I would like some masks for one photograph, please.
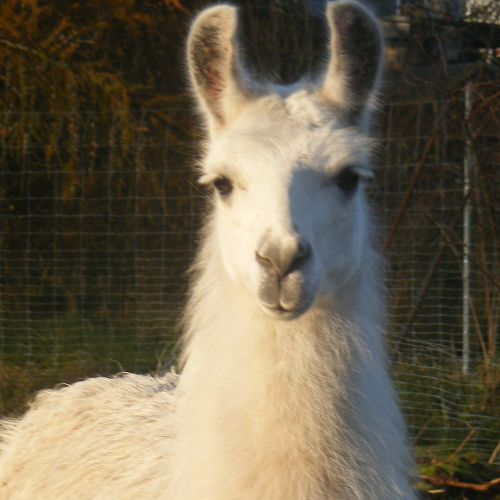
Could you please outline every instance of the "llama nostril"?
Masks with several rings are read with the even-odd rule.
[[[309,244],[303,241],[301,241],[297,247],[297,251],[286,273],[289,274],[303,266],[308,259],[311,253],[311,248]]]
[[[311,248],[309,244],[304,240],[300,239],[298,243],[296,254],[296,258],[307,257],[309,256],[311,252]]]
[[[259,263],[263,268],[268,269],[275,269],[276,266],[274,265],[273,260],[269,257],[260,255],[258,251],[256,251],[256,258]]]

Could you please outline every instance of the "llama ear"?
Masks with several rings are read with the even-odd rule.
[[[208,120],[209,127],[219,128],[229,121],[238,113],[239,109],[249,96],[250,91],[237,59],[237,49],[234,38],[237,25],[237,12],[235,8],[227,5],[222,5],[206,9],[195,20],[191,28],[187,44],[187,54],[190,78],[198,101]]]
[[[330,59],[326,75],[323,83],[322,92],[326,98],[337,106],[346,109],[351,118],[361,121],[373,100],[378,84],[382,67],[383,47],[381,28],[376,18],[364,6],[352,1],[328,2],[326,14],[331,33],[330,50]]]

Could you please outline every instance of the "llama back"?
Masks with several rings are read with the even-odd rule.
[[[40,392],[28,412],[18,422],[8,421],[3,424],[0,464],[0,500],[30,499],[45,500],[153,499],[159,497],[169,481],[171,439],[174,433],[175,389],[178,375],[169,373],[162,377],[155,377],[127,374],[111,378],[93,378],[60,389]]]

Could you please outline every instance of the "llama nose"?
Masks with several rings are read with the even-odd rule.
[[[298,269],[304,264],[311,254],[311,249],[309,244],[301,236],[290,236],[286,238],[279,239],[268,234],[260,243],[256,253],[256,258],[260,265],[265,268],[270,270],[274,269],[279,277],[283,277]]]

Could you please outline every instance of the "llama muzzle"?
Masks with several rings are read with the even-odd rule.
[[[308,282],[307,277],[312,257],[311,246],[304,238],[297,234],[290,235],[280,238],[268,232],[261,240],[255,253],[256,259],[259,265],[260,278],[258,289],[258,298],[265,311],[281,319],[290,319],[301,315],[309,308],[312,302],[312,294],[308,292]]]

